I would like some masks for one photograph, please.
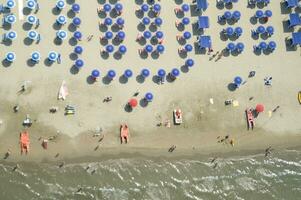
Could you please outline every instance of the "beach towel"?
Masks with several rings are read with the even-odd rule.
[[[60,87],[58,95],[58,100],[61,100],[59,99],[65,100],[67,95],[68,95],[68,91],[65,80],[64,79]]]

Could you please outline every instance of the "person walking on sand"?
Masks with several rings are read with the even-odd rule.
[[[91,41],[94,36],[95,35],[89,35],[87,38],[88,43],[90,41]]]

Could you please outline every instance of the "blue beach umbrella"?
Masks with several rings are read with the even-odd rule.
[[[159,69],[157,75],[160,77],[164,77],[166,75],[166,71],[163,69]]]
[[[14,31],[9,31],[9,32],[5,34],[5,37],[10,40],[13,40],[17,38],[17,33]]]
[[[37,18],[35,16],[31,15],[30,14],[27,18],[27,21],[28,23],[33,25],[34,24],[37,22]]]
[[[116,23],[117,25],[122,26],[123,26],[125,22],[123,18],[117,18]]]
[[[100,75],[100,71],[96,69],[95,69],[91,72],[91,76],[94,78],[98,78]]]
[[[257,32],[257,33],[261,34],[266,32],[264,31],[266,31],[264,26],[260,25],[261,26],[258,26],[256,30]]]
[[[40,53],[36,51],[32,53],[31,56],[31,60],[35,62],[39,62],[40,60]]]
[[[26,5],[27,8],[33,10],[36,6],[36,2],[33,0],[27,0]]]
[[[49,60],[54,62],[55,61],[57,60],[58,56],[58,54],[56,52],[52,51],[50,53],[49,51],[48,58]]]
[[[149,25],[150,23],[150,19],[147,17],[145,17],[142,19],[142,23],[145,25]]]
[[[144,31],[143,36],[146,40],[147,39],[151,38],[152,35],[150,31]]]
[[[226,34],[230,36],[232,36],[234,33],[234,29],[231,27],[227,27],[226,30]]]
[[[114,50],[114,46],[112,45],[108,45],[106,46],[106,50],[108,53],[112,53]]]
[[[75,66],[78,68],[80,68],[84,66],[84,64],[83,60],[79,59],[78,58],[75,62]]]
[[[116,3],[114,7],[115,10],[119,12],[122,11],[123,7],[121,3]]]
[[[161,39],[165,36],[164,35],[162,31],[158,31],[155,33],[156,37],[156,38]]]
[[[239,86],[242,82],[243,81],[241,77],[240,76],[236,76],[234,79],[234,83]]]
[[[128,78],[132,77],[133,73],[130,69],[127,69],[125,70],[123,75],[127,78]]]
[[[243,32],[243,29],[240,27],[236,27],[234,31],[236,35],[240,36]]]
[[[161,8],[160,4],[154,4],[153,9],[155,12],[160,12]]]
[[[6,58],[5,59],[10,62],[13,62],[15,60],[16,56],[14,52],[9,52],[6,54]]]
[[[234,11],[232,15],[234,19],[238,20],[239,18],[240,20],[241,15],[242,14],[238,11]]]
[[[194,64],[194,60],[192,59],[188,59],[185,61],[185,65],[189,67],[192,67]]]
[[[244,50],[244,44],[240,42],[236,44],[236,46],[237,50],[241,52],[242,51]]]
[[[141,7],[141,9],[143,12],[147,12],[149,10],[149,6],[147,4],[143,4]]]
[[[36,31],[32,30],[30,31],[29,31],[27,35],[28,37],[29,38],[33,40],[36,40],[38,36],[38,33]]]
[[[4,21],[10,24],[14,24],[16,22],[16,18],[14,14],[11,14],[7,15],[4,19]]]
[[[81,19],[77,17],[74,17],[72,21],[72,24],[75,26],[79,26],[81,23]]]
[[[61,10],[65,7],[65,1],[61,0],[58,0],[56,4],[56,7]]]
[[[268,47],[273,50],[276,48],[276,43],[274,41],[270,41],[268,44]]]
[[[235,48],[235,44],[233,42],[229,42],[231,43],[228,43],[227,48],[228,50],[233,51]]]
[[[272,35],[274,32],[274,30],[273,26],[267,26],[266,30],[268,34]]]
[[[184,39],[186,39],[186,40],[191,38],[191,33],[187,31],[186,30],[183,34]]]
[[[103,8],[105,12],[110,12],[111,10],[111,5],[109,4],[104,4]]]
[[[162,25],[163,21],[160,17],[157,17],[157,19],[156,17],[154,21],[155,25],[160,26]]]
[[[181,7],[184,12],[188,12],[190,8],[188,4],[183,4]]]
[[[124,45],[120,45],[118,50],[121,54],[125,54],[127,50],[126,46]]]
[[[80,10],[80,5],[76,3],[72,4],[72,11],[76,13],[78,13]]]
[[[151,53],[153,51],[153,47],[150,45],[146,45],[145,47],[145,51],[149,53]]]
[[[272,11],[270,10],[266,10],[264,14],[266,17],[272,17]]]
[[[57,23],[62,25],[65,24],[66,24],[67,20],[67,18],[63,15],[62,15],[58,16],[58,18],[56,20]]]
[[[174,77],[176,77],[180,75],[180,71],[176,68],[174,68],[173,70],[172,68],[171,75]]]
[[[76,46],[74,49],[74,53],[79,54],[80,54],[84,51],[83,50],[82,46]]]
[[[190,23],[190,19],[188,17],[184,17],[182,20],[182,24],[187,25]]]
[[[107,31],[105,34],[105,38],[108,39],[112,39],[113,37],[113,33],[111,31]]]
[[[116,72],[113,70],[109,70],[107,74],[108,77],[112,79],[116,76]]]
[[[124,31],[120,31],[117,33],[117,37],[121,40],[123,40],[125,37],[125,32]]]
[[[233,16],[232,15],[230,11],[225,11],[224,13],[224,17],[225,19],[229,19]]]
[[[187,52],[191,52],[193,49],[192,45],[188,44],[186,44],[185,47],[184,47]]]
[[[15,2],[14,0],[7,0],[6,5],[6,7],[10,9],[14,8],[16,3]]]
[[[262,10],[257,10],[255,14],[256,17],[259,18],[263,17],[264,14]]]
[[[104,24],[108,26],[112,25],[113,22],[111,18],[105,18],[104,23],[106,23]]]
[[[263,41],[259,43],[259,47],[262,49],[267,49],[268,46],[266,42]]]
[[[165,48],[162,44],[158,44],[156,48],[156,51],[160,53],[163,53],[165,49]]]
[[[141,74],[144,78],[148,77],[150,75],[150,71],[147,69],[142,69]]]
[[[82,33],[79,31],[75,31],[73,35],[74,38],[78,40],[80,40],[82,37]]]
[[[67,38],[67,32],[62,30],[57,31],[57,34],[56,34],[59,39],[63,40]]]
[[[153,99],[153,94],[149,92],[145,94],[145,99],[149,102],[151,102]]]

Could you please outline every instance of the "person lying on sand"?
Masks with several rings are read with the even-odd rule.
[[[270,155],[272,150],[273,150],[271,146],[270,146],[266,149],[265,150],[265,157],[269,156]]]
[[[168,152],[172,153],[176,148],[176,147],[177,146],[173,145],[169,148]]]

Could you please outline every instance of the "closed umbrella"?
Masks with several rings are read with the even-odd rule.
[[[234,29],[231,27],[227,27],[226,30],[226,34],[230,36],[232,36],[234,33]]]
[[[127,78],[128,78],[132,77],[133,73],[130,69],[126,69],[123,75]]]
[[[80,26],[81,22],[81,19],[77,17],[74,17],[72,21],[73,25],[76,26]]]
[[[154,21],[155,25],[160,26],[162,25],[163,21],[161,18],[157,17],[157,19],[156,17]]]
[[[116,72],[113,70],[109,70],[107,76],[111,79],[112,79],[116,76]]]
[[[79,54],[80,54],[84,51],[83,50],[82,46],[76,46],[74,49],[74,53]]]
[[[157,31],[155,34],[157,39],[162,39],[164,36],[163,32],[161,31]]]
[[[11,31],[5,34],[7,39],[12,40],[16,39],[17,37],[17,33],[15,31]]]
[[[259,18],[263,17],[264,14],[262,10],[257,10],[255,14],[256,17]]]
[[[160,12],[161,8],[160,4],[154,4],[153,9],[155,12]]]
[[[16,22],[16,18],[15,15],[11,14],[7,15],[4,19],[4,21],[10,24],[14,24]]]
[[[268,46],[266,42],[262,41],[261,43],[260,41],[259,47],[262,49],[267,49]]]
[[[264,26],[261,25],[257,27],[257,33],[261,34],[264,33],[266,32],[264,31],[266,31]]]
[[[234,83],[238,86],[241,84],[243,80],[242,79],[240,76],[236,76],[234,79]]]
[[[16,56],[14,52],[10,52],[6,54],[6,60],[10,62],[13,62],[15,60]]]
[[[105,12],[110,12],[111,10],[112,9],[110,4],[104,4],[103,8]]]
[[[151,38],[152,35],[150,31],[144,31],[143,36],[146,40],[147,39]]]
[[[114,49],[113,45],[108,45],[106,46],[106,50],[108,53],[112,53],[114,50]]]
[[[76,13],[78,13],[80,10],[80,5],[76,3],[75,2],[72,6],[72,11]]]
[[[176,77],[180,75],[180,71],[176,68],[174,68],[173,70],[172,68],[171,75],[175,77]]]
[[[57,31],[57,37],[62,40],[66,39],[67,37],[67,32],[62,30],[58,30],[60,31]]]
[[[273,50],[276,48],[276,42],[272,41],[271,40],[268,44],[268,47]]]
[[[160,77],[164,77],[166,74],[165,70],[163,69],[159,69],[157,75]]]
[[[150,71],[147,69],[142,69],[141,74],[142,76],[146,78],[147,77],[150,75]]]
[[[157,52],[162,53],[164,52],[165,48],[162,44],[159,44],[159,46],[158,44],[156,48]]]
[[[39,62],[40,58],[40,53],[36,51],[32,53],[31,56],[31,60],[35,62]]]
[[[146,45],[145,47],[145,51],[149,53],[151,53],[153,51],[153,47],[150,45]]]
[[[149,102],[151,102],[153,99],[153,94],[149,92],[145,94],[145,99]]]
[[[117,34],[117,37],[121,40],[123,40],[125,37],[125,32],[121,31],[120,30]]]
[[[116,23],[117,25],[122,26],[123,26],[125,22],[123,18],[117,18]]]
[[[33,10],[36,6],[36,2],[33,0],[28,0],[26,3],[26,7],[29,9]]]
[[[29,31],[27,36],[29,36],[27,37],[33,40],[36,40],[38,36],[38,33],[36,31],[32,30],[30,31]]]
[[[52,51],[48,54],[48,59],[51,61],[56,61],[58,57],[58,54],[56,52]]]
[[[77,59],[75,62],[75,66],[78,68],[80,68],[84,66],[84,61],[80,59]]]
[[[230,11],[225,11],[224,14],[224,18],[226,19],[230,19],[232,16]]]
[[[194,64],[194,60],[192,59],[188,59],[185,61],[185,65],[189,67],[192,67]]]
[[[192,45],[188,44],[186,44],[185,47],[184,47],[187,52],[191,52],[193,49]]]
[[[186,30],[183,34],[184,39],[186,39],[186,40],[191,38],[191,33],[187,31]]]
[[[233,15],[233,18],[237,20],[240,19],[241,15],[242,14],[238,11],[234,11],[232,15]]]
[[[62,24],[60,25],[66,24],[67,20],[67,18],[63,15],[59,15],[61,16],[58,16],[57,20],[56,20],[58,24]]]
[[[228,43],[227,48],[228,50],[233,51],[235,48],[235,44],[233,42],[229,42],[231,43]]]
[[[105,38],[108,39],[112,39],[113,37],[113,33],[111,31],[107,31],[105,34]]]
[[[190,19],[188,17],[184,17],[182,20],[182,24],[187,25],[190,23]]]
[[[264,111],[264,105],[262,104],[257,104],[256,107],[256,111],[259,113]]]
[[[149,10],[149,6],[147,4],[143,4],[141,7],[141,9],[143,12],[147,12]]]
[[[79,31],[75,31],[73,35],[74,38],[78,40],[81,40],[82,37],[82,33]]]
[[[129,100],[128,105],[133,108],[134,106],[135,108],[138,104],[138,101],[135,99],[133,98]]]
[[[188,12],[190,8],[188,4],[183,4],[181,7],[184,12]]]
[[[6,5],[6,7],[10,9],[14,8],[16,3],[15,2],[14,0],[7,0]]]
[[[127,50],[127,49],[125,45],[121,45],[120,47],[119,45],[119,51],[121,54],[125,54]]]
[[[272,17],[272,11],[270,10],[266,10],[264,14],[266,17]]]
[[[95,69],[91,72],[91,76],[94,78],[98,78],[100,75],[100,71],[96,69]]]
[[[65,7],[65,1],[61,0],[59,0],[58,2],[57,0],[56,7],[61,10],[62,9]]]
[[[149,25],[150,23],[150,19],[147,17],[145,17],[142,19],[142,23],[145,25]]]
[[[105,18],[104,23],[106,23],[104,24],[108,26],[112,25],[113,22],[111,18]]]

